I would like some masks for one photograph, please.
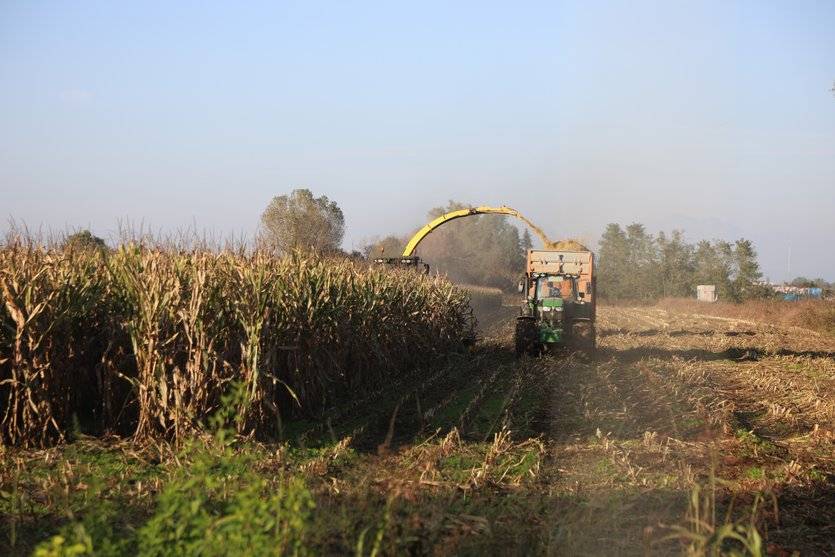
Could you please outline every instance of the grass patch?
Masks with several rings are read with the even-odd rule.
[[[761,467],[756,466],[748,468],[745,472],[745,476],[749,479],[754,480],[761,480],[765,479],[766,475],[765,470]]]
[[[744,457],[757,460],[767,458],[784,456],[785,450],[779,447],[769,440],[762,437],[751,431],[743,429],[737,429],[735,434],[740,443],[740,452]]]

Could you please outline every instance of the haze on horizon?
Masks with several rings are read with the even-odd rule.
[[[346,249],[357,248],[374,236],[406,233],[424,223],[427,211],[452,199],[473,204],[507,204],[523,212],[554,238],[577,237],[593,242],[608,222],[643,222],[650,231],[684,229],[690,239],[748,237],[756,243],[764,273],[775,281],[801,275],[835,280],[835,258],[830,244],[835,235],[835,2],[667,2],[415,3],[273,2],[221,3],[7,2],[0,5],[0,214],[36,229],[66,230],[87,227],[100,236],[111,236],[122,219],[165,232],[193,226],[223,236],[255,233],[261,213],[272,197],[303,186],[337,201],[346,215]]]

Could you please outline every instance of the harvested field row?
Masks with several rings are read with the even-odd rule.
[[[715,317],[723,317],[768,323],[788,328],[795,327],[835,336],[835,300],[802,300],[794,302],[787,302],[780,300],[752,300],[742,304],[722,302],[705,304],[688,299],[670,298],[661,301],[656,305],[660,308],[680,313],[705,314]]]
[[[580,499],[594,508],[593,514],[577,516],[563,508],[556,512],[554,520],[561,524],[563,551],[602,555],[613,545],[621,554],[638,554],[651,548],[662,554],[676,553],[676,545],[662,544],[663,525],[676,516],[692,516],[694,488],[713,498],[717,514],[739,513],[738,520],[753,521],[772,553],[830,554],[835,548],[832,481],[835,477],[835,423],[832,418],[835,371],[831,340],[809,331],[801,335],[770,324],[648,308],[604,308],[599,325],[603,333],[598,360],[573,363],[565,380],[570,390],[556,390],[553,438],[564,440],[554,448],[566,473],[559,483],[585,493]],[[686,524],[688,547],[698,554],[708,549],[708,530]],[[581,519],[607,525],[603,534],[593,538],[583,536]]]

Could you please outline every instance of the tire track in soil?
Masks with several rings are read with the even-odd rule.
[[[640,361],[623,360],[603,341],[604,356],[585,361],[575,356],[568,358],[555,378],[551,408],[551,461],[557,470],[556,489],[564,495],[557,498],[550,520],[553,526],[549,536],[549,554],[643,555],[652,550],[663,553],[673,550],[669,545],[651,547],[645,527],[677,519],[683,512],[686,499],[683,482],[677,479],[692,473],[686,458],[670,448],[667,439],[680,437],[687,425],[677,423],[688,413],[681,410],[682,403],[664,391],[658,392],[642,373]],[[667,476],[661,483],[654,481],[657,476]]]

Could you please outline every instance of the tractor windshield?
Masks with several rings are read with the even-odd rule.
[[[557,298],[569,299],[573,298],[574,290],[574,279],[568,276],[556,275],[549,275],[545,276],[541,276],[536,279],[536,299]]]

